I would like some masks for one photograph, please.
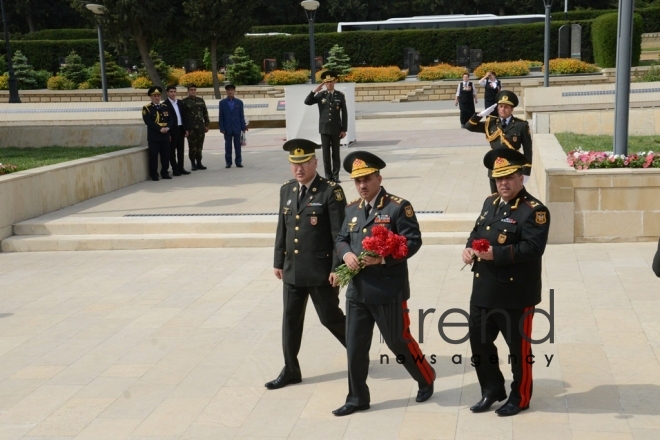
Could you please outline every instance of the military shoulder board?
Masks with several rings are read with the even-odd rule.
[[[387,197],[397,204],[399,204],[403,203],[404,200],[402,198],[395,196],[389,195],[388,193]]]
[[[348,203],[347,206],[350,205],[354,204],[360,201],[361,199],[359,198],[357,199],[356,199]]]

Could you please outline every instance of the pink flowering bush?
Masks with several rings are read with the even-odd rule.
[[[616,155],[611,152],[587,151],[579,149],[568,152],[567,159],[568,164],[578,170],[613,168],[660,168],[660,153],[648,152],[634,153],[626,156],[622,155]]]
[[[13,172],[17,170],[17,167],[13,165],[8,164],[4,164],[0,163],[0,175],[7,174]]]

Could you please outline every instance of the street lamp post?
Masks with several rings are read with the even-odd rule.
[[[103,33],[99,17],[104,15],[107,11],[107,10],[104,6],[96,4],[87,4],[86,8],[92,12],[97,16],[97,27],[99,43],[101,73],[102,85],[103,101],[108,103],[108,93],[106,73],[103,38]]]
[[[544,87],[549,87],[549,76],[550,68],[549,64],[550,38],[550,15],[552,3],[552,0],[543,0],[545,8],[545,28],[544,51]]]
[[[613,146],[614,154],[620,154],[627,155],[628,147],[629,114],[630,106],[630,91],[632,44],[634,0],[619,0],[618,19],[617,41],[616,64],[614,124],[614,144]]]
[[[9,39],[8,26],[8,22],[6,18],[4,7],[4,1],[0,0],[0,6],[2,14],[6,52],[6,56],[9,79],[8,78],[9,98],[9,103],[21,103],[21,102],[18,90],[18,85],[13,68]]]
[[[309,24],[310,55],[311,71],[311,83],[314,84],[316,83],[315,78],[316,73],[315,56],[314,33],[314,22],[316,13],[320,5],[319,1],[313,0],[305,0],[301,2],[301,4],[305,11]]]
[[[564,0],[564,20],[567,21],[568,19],[568,0]]]

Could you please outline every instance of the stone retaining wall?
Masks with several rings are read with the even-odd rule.
[[[137,147],[120,151],[9,174],[0,177],[0,240],[12,236],[12,225],[21,221],[40,216],[125,187],[144,181],[148,179],[148,157],[145,147]]]

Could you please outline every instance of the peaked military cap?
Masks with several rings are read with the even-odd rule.
[[[519,100],[515,93],[511,91],[506,90],[502,90],[496,95],[495,99],[498,104],[506,104],[515,107],[519,104]]]
[[[291,139],[283,144],[283,150],[289,151],[289,162],[297,164],[304,163],[315,157],[315,149],[319,148],[318,144],[306,139]]]
[[[230,83],[225,86],[225,90],[234,89],[235,91],[236,87],[234,84]]]
[[[323,81],[324,82],[328,82],[335,81],[339,80],[337,72],[330,70],[323,72],[320,77]]]
[[[507,148],[498,148],[490,151],[484,156],[483,163],[489,170],[489,177],[494,178],[507,176],[516,172],[524,167],[529,167],[530,165],[526,157],[518,151]]]
[[[369,152],[363,151],[354,151],[346,156],[343,162],[344,169],[349,173],[353,179],[368,175],[379,171],[385,167],[386,163],[377,156]]]
[[[148,96],[157,95],[161,95],[162,93],[162,88],[158,86],[153,86],[148,89]]]

